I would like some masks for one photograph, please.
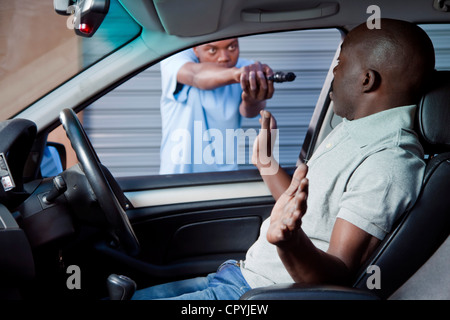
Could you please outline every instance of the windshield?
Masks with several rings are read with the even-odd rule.
[[[14,1],[0,1],[0,120],[8,119],[89,66],[109,54],[134,38],[140,33],[140,27],[128,14],[116,0],[111,0],[109,12],[100,28],[92,38],[83,38],[75,35],[71,22],[72,17],[59,15],[55,12],[52,1],[14,0]]]

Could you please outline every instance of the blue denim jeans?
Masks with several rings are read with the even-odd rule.
[[[158,299],[165,300],[237,300],[247,291],[251,289],[242,274],[238,263],[233,260],[228,260],[218,268],[216,273],[211,273],[205,277],[201,277],[173,282],[159,285],[136,291],[131,300],[154,300]]]

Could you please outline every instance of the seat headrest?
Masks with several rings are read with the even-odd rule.
[[[450,71],[435,71],[432,82],[428,87],[427,93],[423,95],[418,106],[416,120],[416,129],[426,154],[435,154],[450,151]]]

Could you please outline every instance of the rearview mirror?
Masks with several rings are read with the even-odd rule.
[[[83,37],[92,37],[100,26],[109,10],[110,0],[54,0],[54,8],[57,13],[63,15],[73,15],[68,22],[68,27],[73,28],[76,34]]]

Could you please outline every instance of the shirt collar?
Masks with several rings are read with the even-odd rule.
[[[354,139],[359,146],[363,147],[381,139],[401,129],[407,129],[412,130],[414,125],[414,120],[416,105],[405,106],[397,107],[376,113],[356,120],[351,120],[343,119],[344,125],[352,139]]]

